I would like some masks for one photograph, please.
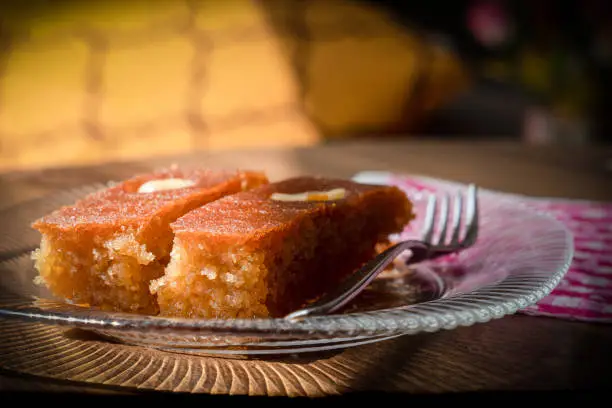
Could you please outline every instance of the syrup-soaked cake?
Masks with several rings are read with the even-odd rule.
[[[188,213],[171,224],[175,237],[170,262],[163,277],[151,282],[151,291],[157,295],[161,315],[183,317],[228,318],[277,317],[292,311],[324,293],[373,256],[377,244],[387,241],[390,234],[400,231],[413,217],[411,204],[404,193],[396,187],[358,184],[347,180],[336,180],[308,177],[301,177],[261,186],[252,190],[225,197]]]
[[[57,296],[75,303],[98,307],[107,310],[152,314],[158,314],[158,306],[155,297],[149,290],[150,281],[161,276],[168,261],[173,239],[170,223],[193,209],[227,195],[246,190],[267,183],[265,175],[259,172],[241,171],[184,170],[172,168],[134,177],[114,186],[88,196],[73,205],[64,207],[34,222],[33,227],[42,233],[41,246],[33,254],[39,274],[38,280],[49,288]]]

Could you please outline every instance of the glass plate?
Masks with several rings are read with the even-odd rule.
[[[36,272],[29,254],[38,244],[40,235],[29,227],[32,220],[103,186],[97,184],[28,202],[0,212],[0,287],[0,316],[90,330],[109,338],[127,343],[186,353],[225,355],[283,354],[335,349],[379,341],[397,336],[448,329],[485,322],[510,314],[535,303],[553,290],[568,269],[573,253],[572,237],[565,227],[553,218],[526,208],[510,200],[492,194],[480,194],[481,218],[479,239],[474,247],[459,254],[408,268],[399,263],[394,270],[382,274],[363,293],[341,312],[333,315],[307,318],[297,322],[280,319],[250,319],[228,320],[204,319],[181,319],[106,312],[69,304],[53,297],[49,292],[33,283]],[[406,191],[415,205],[417,219],[403,232],[402,237],[418,237],[427,198],[417,191]]]

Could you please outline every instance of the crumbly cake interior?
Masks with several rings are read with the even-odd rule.
[[[170,223],[191,210],[226,195],[249,189],[267,182],[264,174],[253,172],[219,172],[198,170],[189,172],[174,169],[137,177],[98,193],[91,195],[71,206],[65,207],[37,221],[32,225],[42,233],[40,248],[34,252],[35,265],[39,272],[38,282],[44,284],[57,296],[71,302],[108,310],[146,314],[157,314],[159,310],[155,296],[149,291],[149,282],[162,276],[168,262],[174,236]],[[150,180],[162,179],[170,177],[180,177],[190,179],[196,184],[192,187],[142,194],[137,192],[139,186]]]
[[[64,233],[60,231],[50,231],[43,234],[40,247],[34,252],[35,266],[39,272],[38,282],[47,286],[53,294],[74,303],[98,307],[104,310],[109,310],[153,314],[157,313],[158,308],[154,298],[148,291],[147,283],[163,274],[164,266],[164,258],[158,258],[147,249],[146,243],[158,236],[165,240],[167,231],[150,229],[149,235],[138,234],[137,229],[130,228],[120,234],[110,230],[105,234],[101,234],[96,231],[84,231],[78,234]]]
[[[175,239],[170,262],[163,277],[151,282],[151,292],[156,293],[161,314],[166,316],[220,318],[278,317],[298,308],[327,291],[375,254],[377,244],[386,241],[390,234],[401,230],[413,217],[410,203],[403,192],[394,187],[366,186],[342,180],[328,180],[313,178],[300,178],[262,186],[252,191],[229,196],[199,208],[180,218],[173,224]],[[305,202],[279,202],[270,199],[271,194],[278,192],[291,194],[309,190],[328,190],[340,187],[349,192],[345,199],[329,201]]]

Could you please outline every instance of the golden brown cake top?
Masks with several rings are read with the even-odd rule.
[[[399,208],[389,208],[389,216],[394,216],[401,212],[407,223],[411,217],[411,205],[404,193],[398,187],[361,184],[348,180],[313,177],[299,177],[261,186],[252,190],[228,196],[187,213],[172,224],[175,233],[204,233],[212,235],[235,236],[260,235],[285,226],[300,217],[318,213],[323,214],[330,209],[350,203],[353,208],[358,205],[367,197],[377,195],[388,203],[393,200]],[[304,192],[311,192],[312,199],[304,199]]]
[[[111,187],[89,195],[70,206],[65,206],[34,222],[33,227],[40,230],[50,227],[65,229],[90,225],[128,225],[149,219],[170,210],[170,208],[192,197],[207,195],[211,196],[220,195],[230,189],[234,192],[246,187],[266,183],[267,179],[263,173],[248,171],[227,171],[204,169],[190,169],[168,168],[136,176]],[[154,184],[161,180],[163,184]]]

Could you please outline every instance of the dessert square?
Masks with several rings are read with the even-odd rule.
[[[170,261],[163,277],[151,282],[151,292],[156,293],[161,315],[194,318],[243,318],[283,316],[326,292],[376,254],[376,245],[387,242],[390,234],[401,231],[413,217],[411,203],[403,192],[396,187],[359,184],[351,181],[310,177],[301,177],[265,185],[217,200],[192,211],[173,222],[174,240]]]
[[[149,282],[162,276],[170,255],[173,239],[170,223],[191,210],[229,194],[237,193],[268,182],[264,173],[245,171],[184,170],[173,168],[137,176],[101,191],[92,194],[70,206],[66,206],[34,222],[32,226],[42,233],[41,246],[34,253],[35,265],[39,272],[38,282],[46,285],[55,295],[74,303],[97,307],[106,310],[147,314],[158,314],[158,307],[155,297],[149,290]]]

